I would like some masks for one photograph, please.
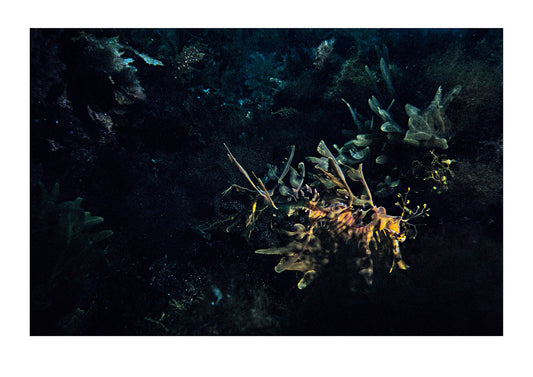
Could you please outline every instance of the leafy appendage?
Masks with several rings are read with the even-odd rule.
[[[263,184],[259,189],[228,149],[228,155],[255,190],[257,194],[278,211],[282,211],[283,222],[292,222],[292,230],[277,230],[290,240],[285,245],[256,250],[256,254],[280,255],[281,259],[275,267],[277,274],[286,271],[296,271],[303,274],[297,286],[302,290],[310,284],[330,261],[330,257],[342,249],[355,253],[355,261],[359,274],[368,285],[373,284],[374,263],[371,244],[381,247],[392,244],[393,259],[390,272],[397,266],[401,269],[407,269],[399,251],[399,243],[406,240],[400,226],[405,220],[400,216],[387,215],[385,208],[375,206],[363,173],[362,164],[355,168],[338,162],[322,140],[316,149],[322,157],[308,157],[307,160],[315,164],[314,182],[305,186],[307,190],[301,190],[305,173],[302,162],[298,166],[298,172],[287,164],[278,178],[275,167],[270,166],[269,177],[276,182],[276,187],[289,187],[283,183],[282,178],[290,171],[290,187],[298,187],[299,199],[295,202],[287,201],[289,197],[280,190],[281,198],[274,194],[274,188],[267,197],[267,191]],[[363,186],[365,193],[359,196],[354,195],[345,177]],[[380,242],[380,237],[384,237],[392,241],[385,244]],[[273,218],[278,217],[274,211]],[[251,217],[255,213],[255,205]]]

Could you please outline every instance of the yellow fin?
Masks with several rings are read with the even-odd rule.
[[[407,270],[409,267],[403,260],[399,260],[397,263],[398,267],[403,270]]]

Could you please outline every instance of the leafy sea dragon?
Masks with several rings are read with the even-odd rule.
[[[289,217],[297,212],[304,211],[308,215],[303,223],[295,223],[292,230],[280,230],[292,240],[284,246],[255,250],[259,254],[274,254],[281,255],[281,259],[274,270],[279,273],[286,270],[301,271],[303,275],[298,284],[298,289],[303,289],[315,278],[322,267],[329,262],[329,255],[336,252],[340,245],[356,244],[358,253],[356,261],[359,273],[368,285],[372,284],[374,270],[370,243],[380,244],[380,233],[391,240],[393,258],[389,273],[397,267],[404,270],[409,266],[403,261],[400,251],[400,243],[406,240],[406,234],[400,229],[408,221],[402,217],[406,209],[405,202],[401,216],[388,216],[384,207],[376,207],[373,202],[370,190],[364,178],[361,163],[357,169],[344,165],[348,178],[363,185],[366,193],[358,197],[354,196],[348,184],[340,165],[322,140],[317,149],[322,158],[308,157],[310,161],[316,163],[315,167],[317,171],[316,178],[319,184],[320,193],[306,184],[306,191],[301,191],[302,200],[295,203],[275,204],[273,198],[274,190],[268,191],[262,181],[256,177],[258,184],[254,184],[247,172],[237,161],[226,146],[230,160],[234,163],[259,195],[265,199],[275,210],[285,209]],[[418,216],[424,213],[425,207],[423,211],[418,211],[414,214]]]

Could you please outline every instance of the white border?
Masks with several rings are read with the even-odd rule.
[[[463,1],[304,1],[292,2],[275,0],[266,2],[238,1],[124,1],[120,2],[104,1],[77,2],[71,1],[10,2],[3,5],[1,42],[2,166],[2,259],[0,272],[2,305],[1,315],[2,375],[86,376],[187,374],[215,376],[224,373],[249,376],[300,375],[382,375],[396,373],[412,376],[505,375],[514,370],[531,370],[528,351],[531,337],[531,244],[525,236],[529,234],[531,150],[531,32],[530,10],[520,5],[528,2]],[[476,338],[434,337],[295,337],[191,338],[29,337],[28,259],[29,247],[28,203],[29,129],[29,27],[504,27],[505,49],[505,294],[505,336]]]

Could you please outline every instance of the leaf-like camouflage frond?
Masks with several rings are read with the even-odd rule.
[[[274,209],[278,209],[274,203],[268,191],[265,187],[261,179],[257,178],[253,172],[252,173],[258,181],[258,182],[261,187],[261,190],[254,184],[246,170],[242,166],[236,159],[231,152],[225,143],[223,144],[227,150],[230,161],[234,163],[242,174],[243,174],[248,181],[257,192],[261,196],[271,204]]]
[[[362,163],[360,163],[357,169],[355,169],[347,165],[342,164],[347,170],[347,174],[350,179],[356,182],[362,183],[367,193],[367,198],[362,198],[364,197],[359,198],[355,197],[354,200],[354,204],[358,206],[363,206],[367,205],[374,206],[371,193],[369,188],[364,178],[362,167]]]
[[[91,244],[95,244],[113,235],[115,233],[111,230],[103,230],[91,235],[90,236],[90,242]]]
[[[327,263],[327,259],[318,257],[324,252],[321,242],[313,233],[312,228],[306,229],[304,225],[300,224],[296,224],[293,232],[283,232],[294,239],[285,246],[256,250],[255,253],[260,254],[279,255],[283,256],[275,267],[275,271],[278,273],[285,271],[296,271],[303,272],[304,275],[298,284],[298,289],[304,289],[317,274],[316,269]]]
[[[86,228],[88,228],[98,224],[104,221],[104,218],[103,218],[99,216],[90,216],[90,212],[86,212],[86,216],[84,220],[84,224]]]
[[[295,150],[295,146],[294,145],[290,145],[292,146],[289,146],[290,154],[288,158],[283,171],[278,180],[278,183],[280,184],[283,182],[282,181],[288,172],[292,162],[294,155]]]
[[[364,179],[362,171],[362,164],[359,164],[358,169],[355,169],[347,165],[343,164],[341,165],[346,168],[346,173],[347,175],[352,181],[357,182],[362,182]]]
[[[345,189],[345,184],[334,175],[331,173],[327,171],[322,169],[322,168],[317,166],[316,169],[320,171],[323,174],[327,181],[331,182],[332,183],[336,186],[342,189]]]
[[[335,158],[331,152],[327,147],[324,141],[322,139],[317,147],[317,151],[323,156],[326,157],[333,166],[335,171],[339,178],[342,183],[339,187],[345,188],[348,193],[350,205],[351,207],[353,200],[353,195],[350,188],[346,181],[344,174],[341,169]]]

